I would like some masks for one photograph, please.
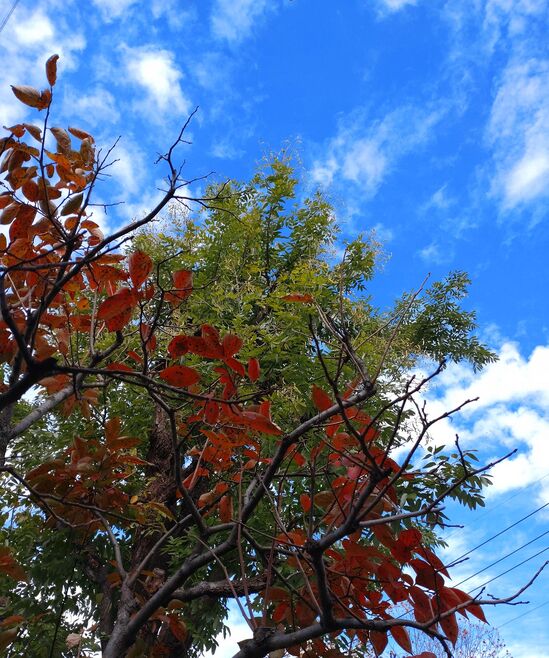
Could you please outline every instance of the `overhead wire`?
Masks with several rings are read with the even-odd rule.
[[[498,630],[509,624],[514,622],[520,619],[549,604],[549,600],[548,600],[532,608],[521,614],[510,619],[497,627],[495,628]]]
[[[546,531],[532,539],[500,558],[471,575],[457,583],[456,587],[458,587],[469,580],[482,573],[488,569],[503,561],[539,539],[549,534],[549,530]]]
[[[493,577],[487,581],[471,590],[471,592],[484,588],[485,586],[516,569],[538,556],[545,552],[549,549],[549,545],[543,549],[523,560],[517,564],[501,573]]]
[[[475,551],[489,543],[498,537],[499,537],[529,518],[533,516],[549,506],[549,501],[541,506],[524,516],[502,530],[490,537],[452,561],[452,563],[446,566],[450,567],[464,559]]]
[[[485,510],[482,514],[475,515],[475,522],[477,522],[481,519],[492,514],[496,510],[521,494],[524,490],[529,488],[537,484],[545,479],[549,477],[549,473],[546,474],[526,485],[519,488],[515,493],[496,504],[489,509]],[[461,526],[463,527],[457,528],[445,536],[444,539],[448,539],[454,535],[460,530],[467,526]]]
[[[0,24],[0,33],[2,32],[16,8],[20,1],[21,0],[14,0],[11,7],[8,11],[8,12],[2,20]]]

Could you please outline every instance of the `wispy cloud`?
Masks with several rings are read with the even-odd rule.
[[[374,196],[386,178],[396,166],[400,158],[424,144],[432,135],[432,130],[445,114],[445,109],[441,106],[426,110],[418,107],[407,105],[390,112],[381,118],[372,118],[364,111],[355,112],[341,121],[336,136],[329,141],[322,156],[317,158],[313,164],[311,171],[313,182],[325,186],[330,186],[338,179],[352,182],[358,186],[366,197]]]
[[[496,172],[493,181],[494,190],[501,195],[506,209],[549,195],[549,60],[530,59],[526,61],[511,63],[505,70],[498,85],[491,113],[487,131],[488,140],[494,151],[494,161],[496,165]]]
[[[269,11],[273,11],[278,4],[272,0],[215,0],[211,16],[211,22],[212,32],[215,37],[226,41],[230,43],[235,44],[250,36],[257,24]]]
[[[415,5],[417,2],[417,0],[379,0],[379,5],[381,9],[387,12],[393,13],[398,11],[408,6]]]
[[[138,0],[93,0],[93,3],[100,11],[102,18],[107,22],[122,18],[131,8],[134,5],[140,1]]]

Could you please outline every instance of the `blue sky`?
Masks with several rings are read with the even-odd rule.
[[[28,117],[9,91],[9,84],[43,85],[43,62],[54,52],[61,54],[56,121],[90,130],[104,146],[122,134],[111,182],[97,192],[102,201],[126,200],[100,220],[109,227],[142,212],[154,202],[163,172],[153,165],[157,152],[166,148],[193,107],[201,108],[191,128],[193,144],[185,153],[189,178],[214,170],[218,177],[248,178],[264,155],[288,145],[298,154],[305,185],[322,187],[332,199],[345,237],[375,228],[391,257],[372,290],[381,304],[418,285],[429,271],[435,279],[454,269],[466,269],[474,280],[468,305],[477,311],[482,334],[502,358],[477,378],[466,366],[451,367],[430,395],[433,410],[478,393],[482,400],[452,425],[439,428],[439,440],[448,440],[458,430],[467,446],[478,447],[488,459],[516,446],[520,453],[497,470],[484,517],[462,515],[467,527],[449,537],[451,555],[456,556],[549,500],[549,434],[548,249],[549,143],[549,3],[545,0],[194,0],[91,0],[85,3],[68,0],[20,1],[0,37],[0,117],[6,126]],[[527,595],[531,606],[494,611],[489,616],[496,626],[530,610],[519,622],[501,628],[515,658],[549,657],[549,634],[545,621],[549,608],[533,609],[548,600],[546,575]],[[456,571],[463,578],[549,529],[549,517],[544,510],[480,550]],[[491,584],[493,594],[507,593],[539,566],[545,554]],[[472,581],[479,584],[546,546],[544,537]],[[3,1],[0,12],[3,17],[13,3]]]

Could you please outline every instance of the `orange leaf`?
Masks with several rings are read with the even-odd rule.
[[[260,375],[260,366],[259,362],[257,358],[250,358],[248,362],[248,376],[251,382],[256,382]]]
[[[300,503],[302,508],[305,513],[309,512],[311,508],[311,499],[309,495],[305,494],[301,494],[300,497]]]
[[[47,60],[46,65],[46,73],[47,79],[50,85],[53,86],[55,85],[57,76],[57,61],[60,55],[54,54]]]
[[[174,283],[174,287],[179,290],[186,289],[192,290],[192,270],[180,270],[172,273],[172,278]]]
[[[314,403],[316,407],[319,411],[324,411],[328,409],[334,405],[334,403],[326,392],[319,387],[313,384],[312,391],[312,398]]]
[[[224,523],[230,522],[233,516],[233,511],[232,498],[228,495],[224,495],[219,502],[219,506],[220,520]]]
[[[48,106],[51,99],[51,94],[45,92],[41,92],[34,88],[29,86],[12,86],[11,87],[14,94],[22,103],[40,110],[44,109]]]
[[[146,280],[152,269],[153,264],[151,258],[145,253],[141,251],[136,251],[130,255],[128,261],[130,278],[135,288],[139,288],[142,284]]]
[[[283,301],[291,302],[306,303],[310,303],[314,301],[312,296],[309,294],[303,294],[295,293],[293,294],[289,294],[282,297]]]
[[[200,377],[199,373],[192,368],[181,365],[175,365],[164,369],[160,373],[160,377],[170,385],[178,387],[186,387],[196,383],[199,381]]]
[[[134,307],[136,303],[136,297],[135,292],[127,288],[122,288],[118,292],[104,300],[100,306],[97,316],[99,320],[107,320],[124,312],[125,311]]]
[[[69,127],[68,130],[72,135],[81,140],[88,139],[92,142],[94,142],[94,138],[88,133],[80,129],[72,127]]]
[[[27,576],[21,567],[13,557],[10,550],[7,546],[0,546],[0,571],[15,580],[20,581],[27,581]]]

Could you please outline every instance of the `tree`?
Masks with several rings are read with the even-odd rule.
[[[0,144],[4,192],[0,195],[1,221],[8,229],[0,238],[0,329],[3,381],[0,393],[0,472],[3,478],[1,573],[0,646],[15,655],[84,655],[100,646],[104,657],[196,655],[214,644],[232,599],[249,623],[251,639],[241,644],[238,658],[281,654],[335,656],[359,646],[381,655],[390,638],[411,654],[409,627],[436,638],[448,656],[457,638],[456,613],[485,619],[481,605],[503,602],[476,598],[448,585],[448,570],[436,555],[436,530],[444,521],[442,502],[452,496],[473,507],[480,503],[490,464],[478,468],[471,450],[446,456],[428,440],[431,427],[464,406],[430,419],[417,398],[449,359],[469,359],[477,368],[494,358],[472,334],[475,316],[459,307],[468,282],[462,273],[403,297],[388,314],[379,312],[365,295],[366,282],[373,275],[378,247],[363,238],[345,245],[343,260],[335,264],[329,253],[337,234],[330,205],[318,194],[300,204],[295,201],[296,181],[286,158],[275,159],[245,187],[234,182],[212,185],[202,198],[183,195],[190,184],[174,161],[187,125],[159,161],[167,170],[166,191],[150,213],[105,237],[93,219],[93,193],[112,156],[97,150],[92,136],[79,129],[50,127],[57,55],[45,64],[49,88],[13,87],[17,99],[45,114],[42,127],[26,123],[12,126]],[[435,361],[430,376],[412,376],[411,367],[424,357]],[[180,230],[150,228],[175,201],[169,212]],[[413,607],[411,616],[399,617],[392,609],[404,601]],[[50,133],[57,150],[47,148]]]
[[[485,624],[474,623],[461,620],[459,637],[453,650],[455,658],[512,658],[504,642],[496,629]],[[424,634],[413,631],[410,636],[414,652],[421,653],[431,652],[432,656],[444,658],[444,654],[440,650],[440,645]]]

